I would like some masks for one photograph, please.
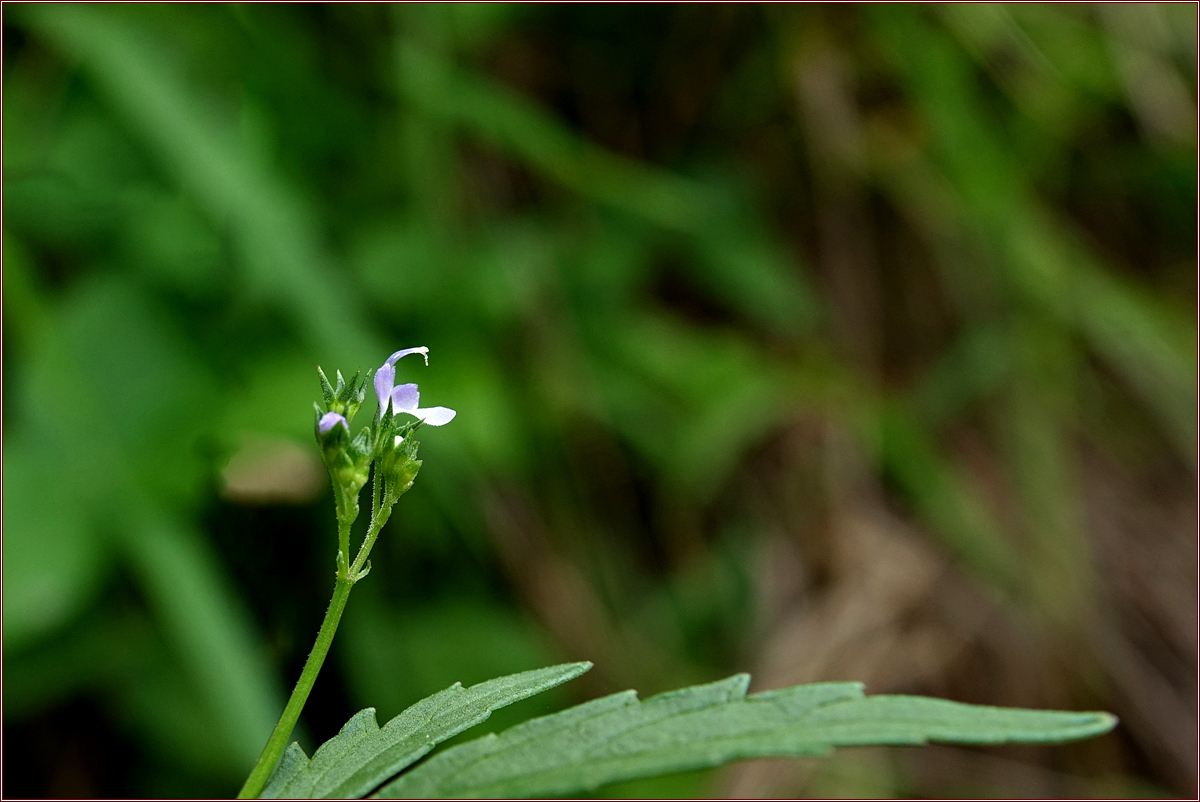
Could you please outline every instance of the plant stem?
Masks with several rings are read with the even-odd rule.
[[[259,758],[236,798],[257,798],[262,792],[285,748],[327,655],[353,585],[365,575],[362,570],[377,538],[400,494],[392,492],[390,482],[380,498],[381,478],[376,467],[372,497],[372,514],[365,539],[352,565],[348,565],[350,528],[357,513],[357,505],[351,515],[351,504],[356,504],[357,498],[350,498],[334,479],[338,523],[339,553],[337,576],[333,595],[315,642],[293,691]]]
[[[349,570],[349,575],[352,580],[357,581],[358,574],[362,569],[379,533],[390,516],[391,509],[396,500],[385,494],[383,504],[380,508],[377,515],[372,518],[367,534],[356,558]]]
[[[350,579],[339,576],[328,608],[314,644],[290,698],[263,751],[238,795],[239,799],[256,798],[261,794],[291,735],[325,658],[328,652],[354,582]]]
[[[350,502],[345,499],[346,493],[335,481],[336,509],[336,515],[338,523],[338,536],[339,550],[344,561],[343,565],[348,565],[350,558],[349,552],[350,532],[353,519],[349,514],[349,506]],[[339,566],[338,580],[350,578],[342,574],[342,570]]]
[[[379,512],[380,504],[380,486],[381,482],[378,465],[372,467],[373,481],[372,506],[371,521],[374,521]]]

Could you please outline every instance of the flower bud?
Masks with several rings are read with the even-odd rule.
[[[356,496],[368,479],[371,460],[370,449],[370,431],[366,428],[351,440],[347,419],[337,411],[322,412],[320,406],[314,402],[315,424],[315,435],[322,452],[322,458],[334,482],[352,496]]]
[[[422,464],[416,457],[419,442],[411,437],[397,436],[391,442],[384,445],[378,463],[380,473],[386,483],[386,494],[394,500],[410,489]]]
[[[322,450],[324,459],[327,464],[339,453],[344,451],[350,440],[350,436],[347,419],[337,411],[323,412],[320,406],[314,402],[314,431],[316,439]]]

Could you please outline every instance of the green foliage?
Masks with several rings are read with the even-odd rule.
[[[372,798],[522,798],[589,792],[609,783],[709,767],[744,758],[821,755],[838,746],[917,745],[931,741],[962,744],[1057,743],[1102,734],[1114,727],[1117,719],[1107,713],[1076,713],[995,708],[913,696],[864,696],[860,683],[819,683],[745,696],[751,678],[744,673],[719,682],[660,694],[640,703],[634,691],[611,695],[447,749],[380,788]],[[359,713],[309,761],[295,743],[290,747],[263,796],[313,798],[360,798],[417,760],[440,741],[487,718],[489,711],[582,673],[590,664],[576,664],[504,677],[464,689],[458,685],[415,704],[380,730],[371,707]]]
[[[309,760],[297,743],[291,744],[262,794],[263,798],[359,798],[423,756],[439,743],[487,719],[493,711],[572,679],[590,668],[590,663],[575,663],[524,672],[491,680],[466,688],[456,684],[412,706],[380,728],[376,722],[374,708],[368,708],[355,715],[335,737],[321,746]]]
[[[938,642],[921,681],[975,683],[974,696],[1033,706],[1153,704],[1114,751],[1071,759],[1073,776],[1135,775],[1173,795],[1193,793],[1195,757],[1166,747],[1193,729],[1194,644],[1177,615],[1196,591],[1163,568],[1191,564],[1195,454],[1195,9],[1193,5],[673,6],[4,4],[3,192],[5,784],[11,795],[227,796],[261,747],[327,603],[330,498],[308,415],[315,365],[368,370],[395,346],[421,342],[437,356],[421,390],[460,411],[453,427],[421,446],[424,468],[372,553],[376,597],[356,599],[296,739],[328,733],[368,703],[394,714],[454,676],[473,680],[584,656],[598,663],[596,687],[676,688],[761,663],[806,621],[838,622],[829,604],[859,594],[846,517],[877,510],[948,568],[946,584],[978,595],[928,599],[931,619],[901,633],[880,620],[869,641],[884,650]],[[988,776],[977,792],[1002,796],[1068,793]],[[891,769],[893,793],[954,795],[947,786],[906,787]],[[495,621],[522,646],[497,653]],[[871,656],[832,676],[867,676]],[[782,795],[842,793],[824,782]],[[1049,677],[1045,698],[1020,678]]]

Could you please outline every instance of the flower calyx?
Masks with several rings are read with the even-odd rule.
[[[324,404],[327,411],[343,416],[347,425],[351,422],[365,399],[368,385],[372,379],[370,370],[364,377],[359,370],[349,382],[345,380],[340,370],[336,371],[336,385],[331,383],[319,366],[317,370],[322,390]]]

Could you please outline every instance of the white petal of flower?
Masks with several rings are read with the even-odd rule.
[[[445,407],[439,406],[425,409],[416,409],[412,413],[429,425],[436,426],[441,426],[451,421],[456,415],[456,411]]]

